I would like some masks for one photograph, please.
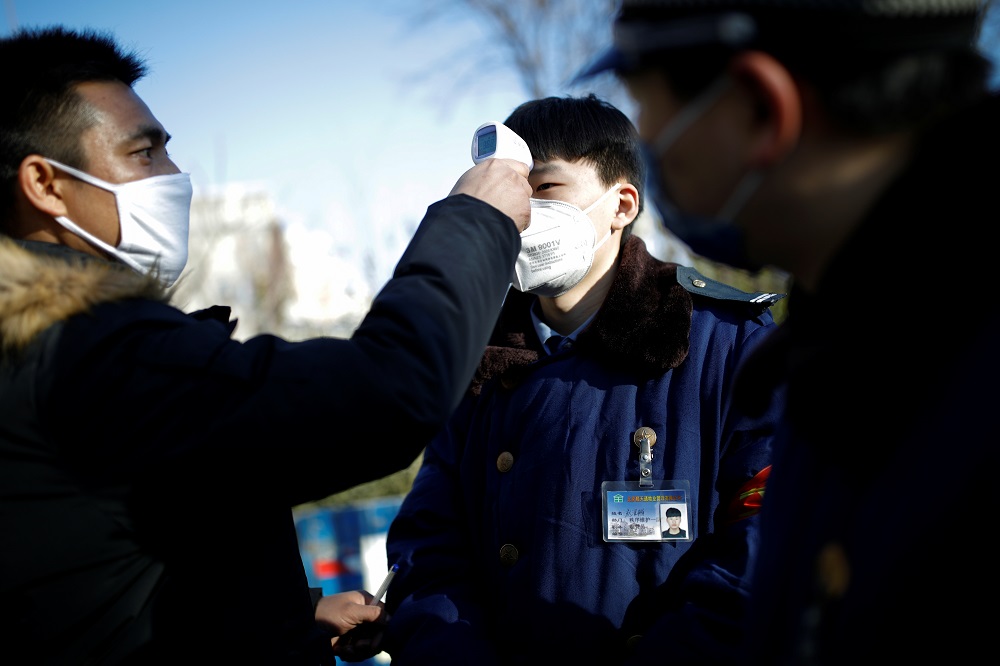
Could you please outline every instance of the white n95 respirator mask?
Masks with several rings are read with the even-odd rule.
[[[622,184],[615,184],[585,210],[564,201],[530,198],[531,216],[529,227],[521,234],[522,246],[515,265],[515,275],[511,285],[519,291],[546,297],[557,297],[567,292],[581,282],[588,273],[592,265],[595,251],[610,238],[611,230],[597,243],[595,227],[588,215],[601,201],[620,188]]]
[[[99,239],[66,217],[60,216],[55,218],[60,225],[139,272],[148,273],[156,267],[158,277],[168,286],[172,285],[180,275],[187,263],[191,204],[193,193],[190,174],[184,173],[156,176],[119,184],[109,183],[84,172],[47,158],[51,165],[91,185],[112,192],[116,199],[120,226],[121,242],[115,247]]]

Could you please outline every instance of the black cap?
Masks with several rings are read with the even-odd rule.
[[[578,73],[575,82],[609,70],[624,74],[640,68],[648,57],[677,49],[712,46],[734,49],[753,47],[778,47],[794,51],[824,50],[829,57],[837,58],[837,51],[901,51],[946,48],[974,48],[979,15],[985,5],[984,0],[623,0],[615,23],[613,46]]]

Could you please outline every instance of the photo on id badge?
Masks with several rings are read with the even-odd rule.
[[[682,507],[675,503],[660,503],[660,515],[661,539],[687,539],[686,519]]]

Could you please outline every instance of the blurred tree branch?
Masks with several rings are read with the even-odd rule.
[[[524,92],[524,100],[553,95],[593,92],[626,110],[631,103],[623,87],[612,75],[598,76],[581,86],[571,84],[572,79],[578,71],[611,44],[613,19],[618,7],[618,0],[427,0],[419,4],[397,3],[396,7],[412,16],[413,30],[446,20],[450,29],[466,29],[469,36],[467,42],[449,52],[438,55],[429,63],[422,63],[406,77],[411,84],[425,83],[436,77],[447,77],[456,95],[445,97],[449,104],[455,100],[489,90],[505,77],[513,77]]]

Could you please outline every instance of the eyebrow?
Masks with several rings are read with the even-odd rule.
[[[546,163],[544,164],[540,164],[533,169],[530,175],[539,176],[547,176],[553,174],[561,174],[564,170],[559,164]]]
[[[150,125],[140,127],[128,137],[128,142],[133,142],[146,139],[157,145],[165,145],[171,140],[172,136],[159,127]]]

